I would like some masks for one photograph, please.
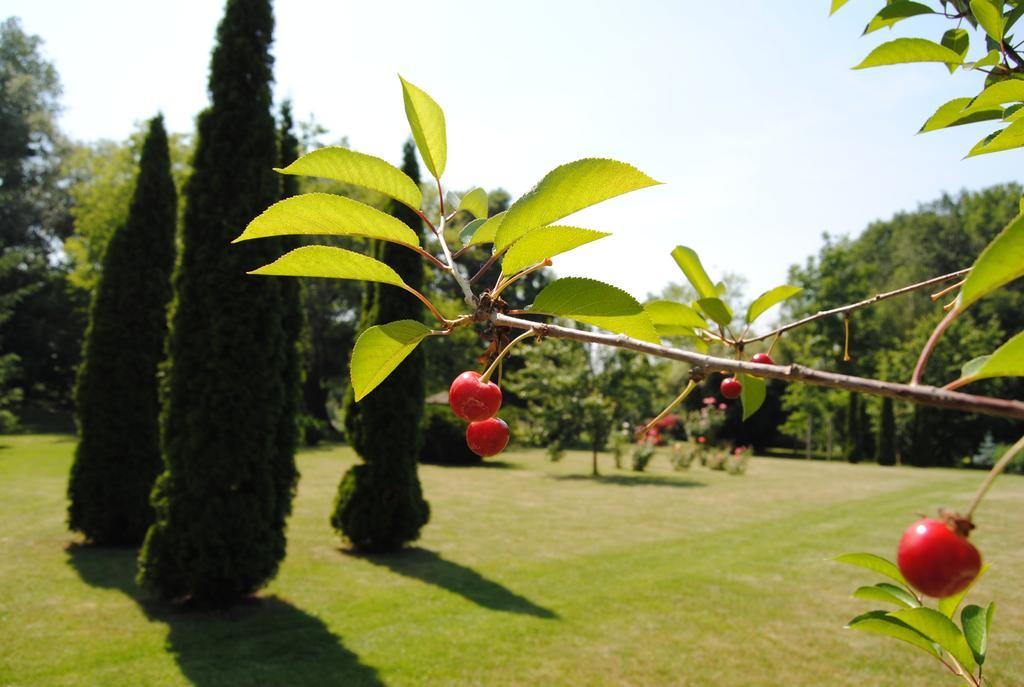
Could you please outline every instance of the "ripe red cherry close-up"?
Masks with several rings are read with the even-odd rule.
[[[922,519],[910,526],[904,534],[899,544],[897,559],[899,569],[908,582],[919,591],[926,595],[937,598],[950,596],[965,589],[978,575],[981,567],[981,558],[977,549],[963,536],[957,533],[945,522],[933,519]]]
[[[451,385],[449,392],[449,403],[452,410],[458,417],[473,422],[493,417],[501,407],[502,399],[502,393],[499,387],[492,382],[481,382],[479,373],[472,371],[466,371],[457,376]]]
[[[773,359],[766,353],[757,353],[751,357],[751,362],[761,364],[774,365]]]
[[[728,399],[736,399],[741,395],[742,389],[742,383],[735,377],[730,377],[722,380],[720,387],[720,391],[723,396]]]
[[[482,457],[489,457],[499,453],[507,446],[509,439],[509,431],[508,426],[503,420],[496,418],[491,418],[470,423],[468,427],[466,436],[468,446],[473,452]]]

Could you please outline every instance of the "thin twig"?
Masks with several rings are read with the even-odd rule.
[[[477,300],[469,284],[459,271],[458,267],[453,258],[446,240],[444,236],[445,222],[443,215],[442,215],[439,228],[434,232],[436,237],[440,243],[447,263],[446,270],[447,268],[463,292],[465,302],[472,308],[476,308]]]
[[[913,385],[919,384],[926,364],[943,333],[952,323],[961,311],[956,308],[951,308],[945,317],[940,322],[933,331],[920,354],[914,369],[910,383]]]
[[[972,519],[973,514],[996,478],[1003,472],[1008,464],[1022,451],[1024,451],[1024,437],[1023,437],[1007,451],[990,471],[974,497],[964,517],[968,520]]]
[[[486,273],[504,253],[503,251],[493,253],[475,275],[470,280],[470,284],[474,284],[482,278]]]
[[[634,438],[638,439],[646,436],[647,432],[671,412],[676,407],[686,399],[696,386],[698,384],[691,378],[687,385],[681,393],[664,409],[652,420],[639,430],[635,432]]]

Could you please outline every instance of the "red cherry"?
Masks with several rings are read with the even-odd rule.
[[[496,418],[489,418],[484,420],[470,423],[467,429],[467,444],[474,453],[483,457],[493,456],[501,452],[506,446],[509,440],[509,431],[508,426],[503,420]]]
[[[502,394],[500,388],[492,382],[480,383],[480,374],[474,371],[466,371],[456,377],[449,390],[449,403],[452,410],[458,417],[471,421],[478,421],[493,417],[498,412],[502,402]]]
[[[899,544],[897,560],[900,571],[911,585],[924,594],[938,599],[953,595],[967,587],[978,576],[981,566],[980,553],[966,538],[955,532],[944,522],[932,519],[922,519],[910,526],[904,534]]]
[[[741,395],[742,389],[742,383],[735,377],[730,377],[722,380],[720,387],[720,391],[723,396],[728,399],[736,399]]]
[[[774,365],[773,359],[766,353],[757,353],[751,357],[751,362],[761,364]]]

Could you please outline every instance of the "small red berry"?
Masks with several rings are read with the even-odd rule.
[[[720,391],[723,396],[728,399],[736,399],[741,395],[742,389],[742,383],[735,377],[730,377],[722,380],[720,387]]]
[[[957,533],[945,522],[932,519],[922,519],[910,526],[904,534],[899,544],[897,560],[900,571],[910,584],[925,595],[942,598],[953,595],[967,587],[978,576],[981,566],[981,559],[978,550],[963,536]]]
[[[761,364],[774,365],[773,359],[766,353],[757,353],[751,357],[751,362]]]
[[[501,452],[506,446],[509,440],[509,432],[508,425],[502,420],[498,418],[489,418],[484,420],[470,423],[467,429],[466,437],[469,448],[475,453],[483,457],[493,456]]]
[[[449,390],[449,403],[452,410],[458,417],[471,421],[483,420],[494,416],[501,407],[502,399],[502,393],[499,387],[492,382],[480,383],[480,374],[474,371],[466,371],[456,377]]]

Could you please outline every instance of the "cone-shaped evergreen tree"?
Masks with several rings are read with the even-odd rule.
[[[166,599],[188,597],[201,604],[227,604],[255,591],[274,575],[285,552],[284,522],[297,475],[283,430],[289,390],[294,386],[288,364],[284,302],[281,280],[245,274],[279,256],[279,241],[254,241],[230,245],[250,220],[281,196],[280,181],[272,170],[278,160],[277,139],[271,103],[272,58],[269,53],[274,21],[269,0],[228,0],[212,57],[209,88],[212,105],[199,116],[193,175],[186,186],[182,258],[174,278],[175,293],[168,344],[169,371],[161,429],[165,466],[152,495],[156,519],[148,532],[140,557],[140,582]]]
[[[881,465],[894,465],[896,458],[895,425],[893,402],[891,398],[886,397],[882,400],[877,447],[877,462]]]
[[[157,367],[163,357],[167,326],[167,307],[171,297],[171,274],[174,262],[177,196],[171,173],[167,138],[161,115],[152,120],[142,149],[137,180],[126,223],[113,232],[104,257],[102,275],[94,296],[75,393],[79,438],[68,487],[70,527],[97,544],[139,546],[154,517],[148,498],[161,467]]]
[[[862,458],[863,445],[859,397],[851,391],[848,395],[848,403],[845,420],[846,448],[845,455],[847,462],[858,463]]]
[[[351,443],[364,462],[351,468],[341,480],[331,521],[333,526],[358,549],[369,552],[392,551],[418,538],[420,530],[429,518],[429,504],[424,500],[417,472],[417,458],[421,442],[420,425],[424,407],[425,385],[425,365],[422,346],[404,360],[385,382],[358,403],[353,402],[350,388],[346,402],[346,426]],[[402,319],[421,319],[422,305],[402,290],[376,283],[366,285],[360,331],[370,326]],[[410,287],[421,289],[423,280],[422,259],[413,252],[389,242],[377,242],[375,256],[395,269]],[[403,205],[394,203],[391,213],[419,233],[423,225],[418,216]],[[420,177],[412,141],[405,144],[403,171],[419,184]]]

